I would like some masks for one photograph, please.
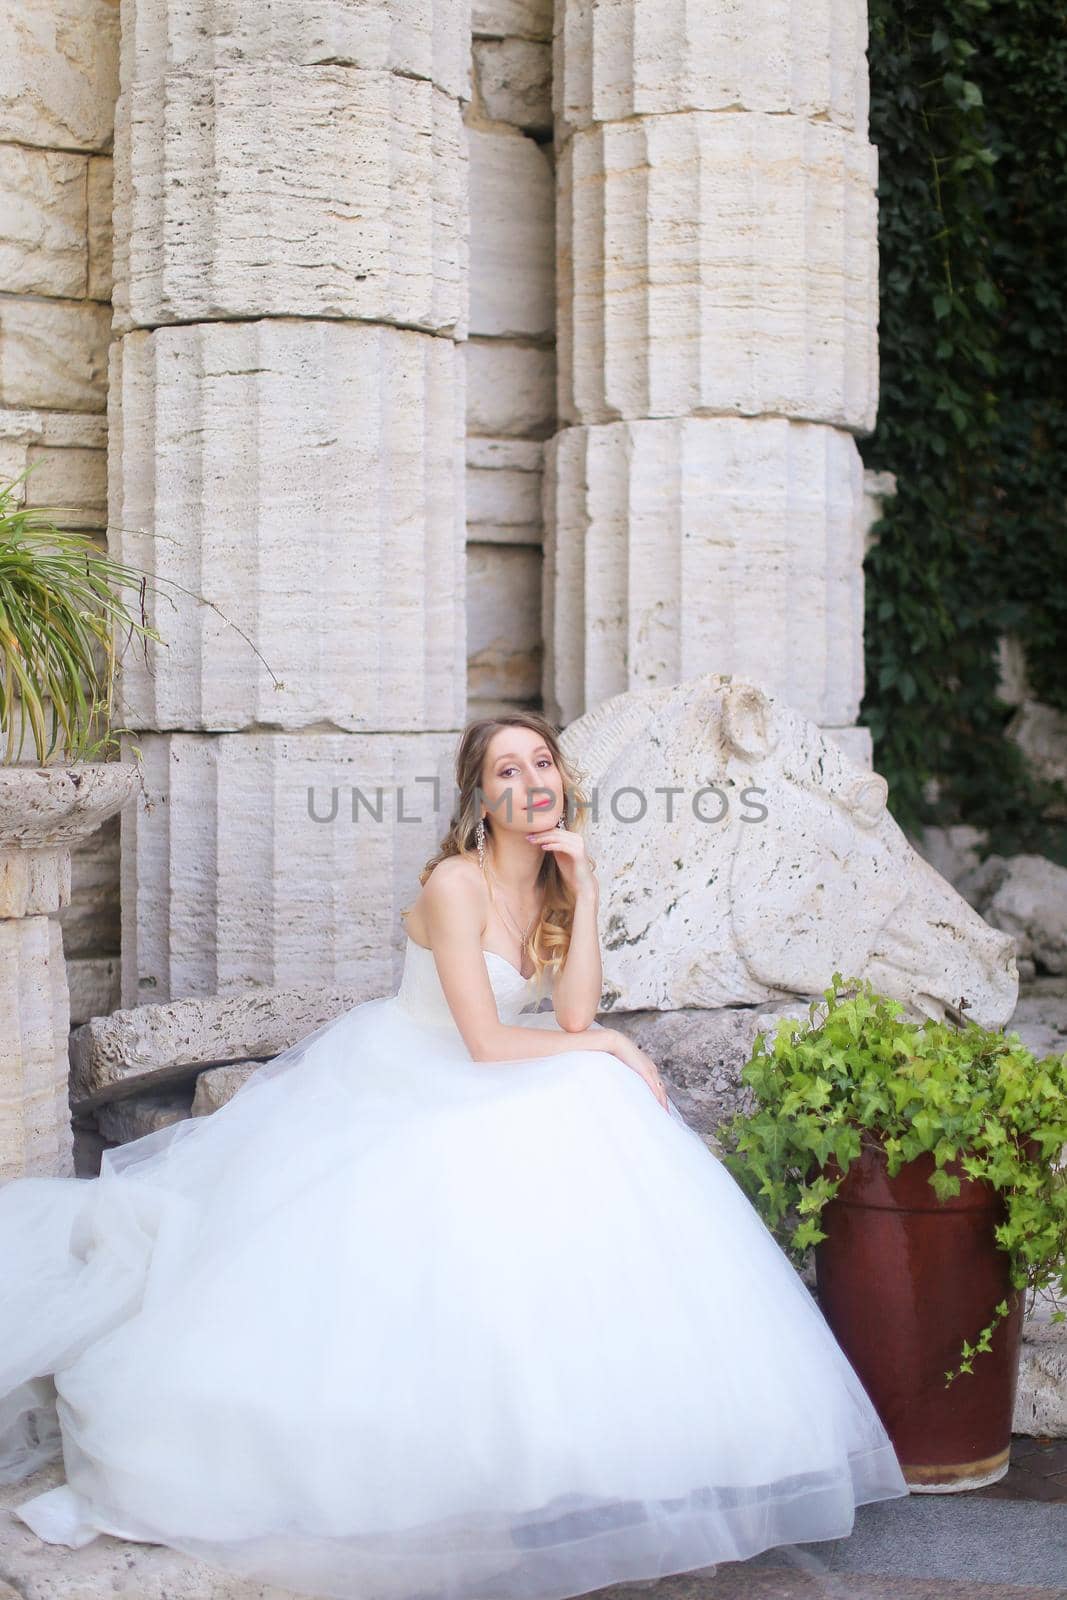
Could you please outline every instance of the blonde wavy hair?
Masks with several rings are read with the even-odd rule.
[[[570,831],[584,834],[588,816],[588,798],[579,781],[579,775],[562,754],[558,741],[558,731],[540,713],[521,711],[498,716],[475,719],[464,728],[457,750],[455,772],[458,801],[445,837],[419,875],[420,886],[424,885],[439,862],[455,855],[477,858],[475,832],[479,818],[479,796],[489,743],[500,729],[517,725],[537,733],[550,750],[563,779],[565,824]],[[544,885],[544,903],[528,944],[539,993],[546,970],[556,974],[563,968],[570,943],[575,897],[566,885],[553,852],[545,851],[537,882]],[[483,877],[491,899],[496,903],[492,882],[483,867]],[[487,834],[492,832],[492,814],[484,818]],[[406,918],[415,902],[400,913]]]

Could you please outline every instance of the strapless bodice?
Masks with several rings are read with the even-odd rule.
[[[403,971],[396,999],[420,1023],[449,1029],[459,1033],[441,985],[432,951],[420,945],[407,934]],[[524,1006],[537,1000],[535,977],[524,978],[511,962],[497,953],[482,950],[501,1023],[515,1024]]]

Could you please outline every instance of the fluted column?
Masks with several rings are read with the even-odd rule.
[[[464,0],[391,0],[359,7],[245,0],[124,0],[116,154],[116,340],[112,351],[109,453],[110,540],[117,553],[152,570],[175,604],[156,608],[165,643],[125,669],[126,712],[145,762],[151,801],[123,822],[123,1004],[267,983],[339,979],[378,994],[393,982],[399,910],[447,821],[451,753],[465,713],[464,386],[460,345],[467,335],[468,182],[462,107],[469,93],[470,10]]]
[[[565,0],[557,9],[554,96],[558,157],[557,230],[559,413],[564,425],[550,445],[546,484],[546,707],[566,723],[612,693],[716,670],[749,674],[865,754],[863,730],[848,734],[863,694],[863,474],[854,436],[873,429],[877,403],[877,152],[867,141],[866,8],[861,0],[748,0],[741,6],[722,0]]]

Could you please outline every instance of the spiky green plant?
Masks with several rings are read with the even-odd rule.
[[[146,578],[143,573],[100,552],[88,535],[61,530],[56,520],[65,507],[26,507],[19,504],[18,486],[32,468],[0,486],[0,734],[5,740],[0,762],[18,763],[30,728],[38,764],[44,767],[58,747],[65,761],[105,758],[118,743],[112,731],[119,634],[126,633],[123,649],[134,636],[161,642],[159,633],[148,624],[145,609]],[[136,616],[121,596],[123,591],[136,591]]]

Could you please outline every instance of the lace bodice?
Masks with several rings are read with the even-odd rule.
[[[420,1022],[459,1033],[440,982],[432,950],[417,944],[408,934],[402,975],[397,995],[399,1003]],[[511,962],[494,952],[483,951],[500,1021],[509,1024],[516,1023],[524,1006],[536,1003],[538,997],[534,977],[524,978]]]

